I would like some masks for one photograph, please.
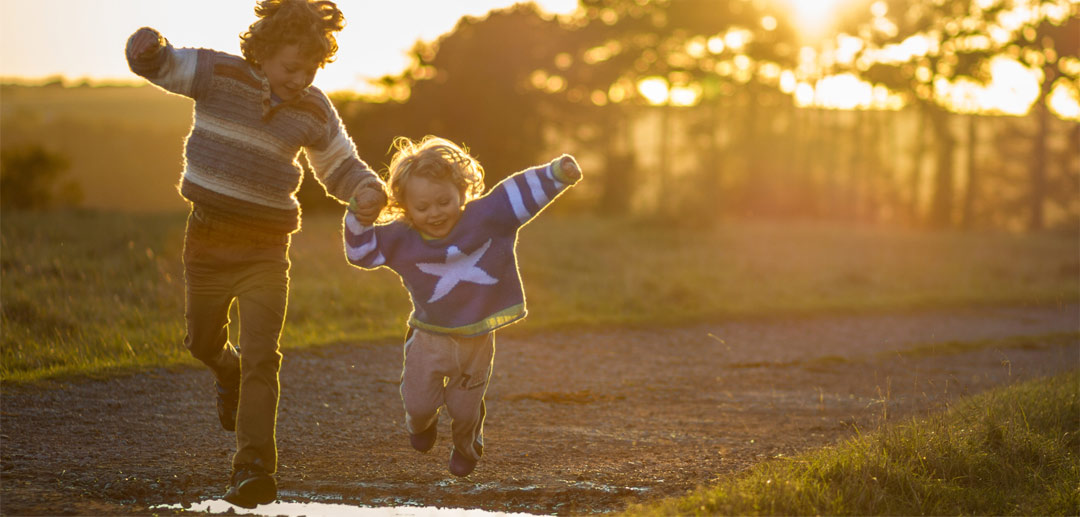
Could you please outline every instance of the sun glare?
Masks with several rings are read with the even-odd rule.
[[[992,82],[986,89],[983,109],[1002,112],[1011,115],[1022,115],[1027,113],[1033,103],[1038,99],[1040,92],[1039,80],[1036,72],[1026,67],[1016,60],[1003,56],[998,56],[992,59],[990,66],[991,70]]]
[[[638,82],[637,87],[638,92],[652,105],[663,105],[669,100],[670,94],[668,84],[665,79],[658,77],[647,77]]]
[[[1075,121],[1080,121],[1080,100],[1076,88],[1071,88],[1067,82],[1059,79],[1051,92],[1049,100],[1050,106],[1053,111],[1063,118]]]
[[[826,35],[834,22],[839,8],[847,0],[778,0],[786,3],[793,21],[806,39],[817,39]]]

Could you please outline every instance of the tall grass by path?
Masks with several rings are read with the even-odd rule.
[[[1080,299],[1080,267],[1074,235],[928,232],[821,224],[732,223],[705,230],[549,213],[522,230],[520,244],[521,272],[528,294],[529,318],[509,331],[522,332],[587,325],[676,324],[711,318],[845,311],[888,310],[994,304],[1053,304]],[[185,214],[128,214],[73,212],[5,214],[0,220],[0,379],[21,381],[68,374],[107,374],[114,371],[193,363],[183,346],[183,274],[181,258]],[[401,337],[411,303],[395,274],[385,270],[367,272],[348,266],[343,256],[338,215],[305,216],[304,229],[293,239],[290,302],[281,345],[290,348],[338,342],[397,340]]]
[[[629,508],[627,516],[680,515],[1080,515],[1080,372],[1075,372],[1001,388],[961,401],[943,414],[888,427],[824,449],[762,463],[747,472],[722,478],[713,486],[701,488],[687,496]]]

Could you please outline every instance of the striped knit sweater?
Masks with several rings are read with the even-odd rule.
[[[346,213],[344,238],[347,258],[351,264],[366,269],[386,266],[399,274],[413,301],[413,311],[409,319],[409,326],[437,333],[470,336],[481,335],[519,320],[526,316],[525,299],[517,264],[516,250],[517,232],[571,184],[558,167],[559,160],[517,173],[503,180],[484,196],[466,204],[458,222],[444,238],[429,239],[401,219],[385,225],[364,226],[350,213]]]
[[[251,237],[280,238],[299,229],[300,207],[295,195],[302,178],[302,169],[297,162],[298,153],[303,147],[316,177],[331,196],[346,201],[358,186],[380,181],[375,173],[360,159],[333,106],[321,91],[310,85],[298,99],[274,104],[267,78],[241,57],[206,49],[175,48],[161,37],[164,44],[154,55],[129,59],[130,70],[167,91],[194,99],[194,124],[186,140],[180,193],[217,227]]]

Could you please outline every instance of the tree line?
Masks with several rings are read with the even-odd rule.
[[[379,79],[377,95],[336,94],[333,99],[364,159],[384,170],[394,136],[440,135],[466,145],[485,165],[489,186],[512,172],[568,151],[579,156],[590,178],[562,208],[705,223],[733,217],[813,218],[947,228],[1009,228],[1080,227],[1080,57],[1080,0],[852,0],[829,38],[810,46],[783,0],[581,0],[577,13],[556,18],[526,3],[463,20],[436,41],[418,41],[410,52],[412,63],[404,72]],[[65,181],[66,158],[40,149],[5,146],[1,171],[4,209],[78,203],[77,187]],[[299,194],[305,210],[339,209],[308,176]],[[989,104],[975,97],[991,88],[1009,106]],[[1002,71],[1028,80],[999,85]],[[172,147],[154,152],[176,155]]]
[[[1080,3],[1073,0],[880,0],[861,2],[838,22],[836,37],[813,49],[818,58],[810,60],[792,17],[778,0],[581,0],[577,14],[554,18],[528,3],[459,21],[454,30],[432,42],[417,42],[411,52],[413,64],[403,73],[378,80],[379,97],[340,96],[335,100],[363,156],[377,166],[388,161],[387,144],[396,135],[438,134],[467,145],[484,164],[490,183],[564,149],[579,154],[592,174],[586,195],[592,208],[606,213],[672,217],[709,221],[728,216],[813,217],[945,227],[1044,227],[1047,223],[1076,225],[1080,218],[1080,134],[1076,115],[1051,112],[1051,95],[1076,95],[1080,81]],[[959,102],[949,96],[949,85],[966,83],[986,88],[995,59],[1005,58],[1033,72],[1038,89],[1027,113],[1019,114]],[[844,74],[872,87],[876,104],[843,109],[798,97],[807,88]],[[651,98],[646,88],[650,81],[659,89]]]

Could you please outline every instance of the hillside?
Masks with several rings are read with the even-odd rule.
[[[175,190],[181,168],[183,140],[191,124],[191,100],[169,94],[152,87],[72,87],[50,86],[36,87],[5,85],[0,88],[0,132],[3,148],[39,145],[66,158],[71,164],[65,178],[76,180],[84,194],[83,206],[94,208],[131,211],[166,211],[181,210],[186,206]]]

